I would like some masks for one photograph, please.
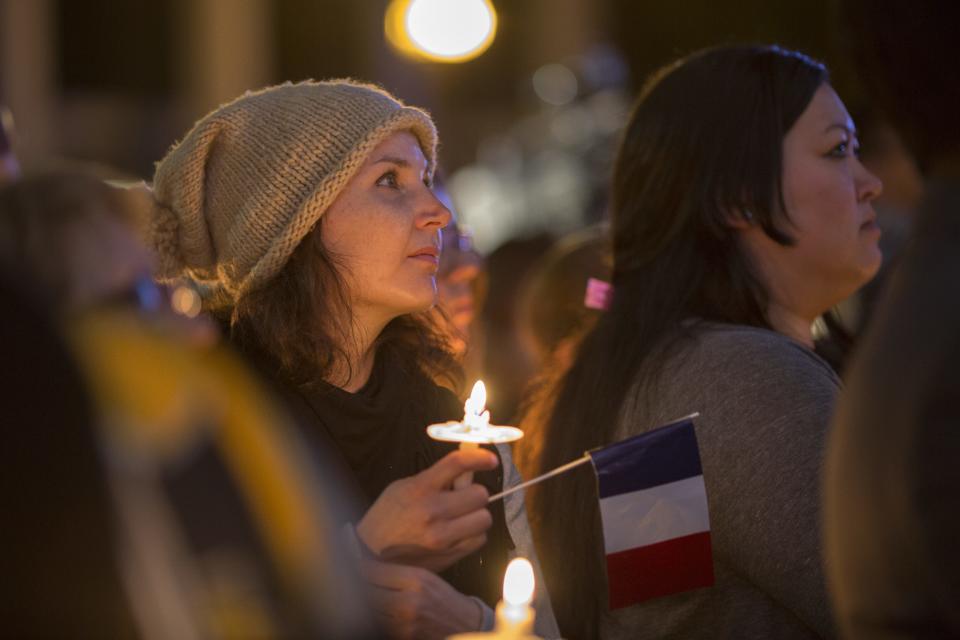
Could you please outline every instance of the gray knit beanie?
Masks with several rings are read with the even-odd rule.
[[[393,132],[410,131],[418,138],[432,175],[435,164],[436,130],[428,113],[406,106],[381,88],[348,80],[279,85],[246,94],[203,117],[157,165],[153,185],[153,208],[150,238],[159,258],[159,278],[188,277],[210,290],[220,306],[231,306],[247,293],[263,286],[282,269],[301,240],[308,234],[374,148]]]

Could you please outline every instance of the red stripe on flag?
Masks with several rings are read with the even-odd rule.
[[[646,600],[713,585],[714,579],[710,531],[680,537],[654,544],[618,552],[607,556],[607,569],[609,592],[609,605],[611,610],[620,608]]]

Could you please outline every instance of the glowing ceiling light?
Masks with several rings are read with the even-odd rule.
[[[496,14],[490,0],[394,0],[388,8],[385,21],[386,35],[393,45],[406,54],[441,62],[461,62],[477,57],[489,47],[495,36],[497,21]]]

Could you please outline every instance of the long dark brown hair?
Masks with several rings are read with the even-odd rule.
[[[791,244],[781,190],[782,140],[829,75],[823,66],[804,55],[772,46],[735,46],[706,50],[676,62],[657,72],[642,90],[622,139],[614,170],[611,197],[614,295],[612,305],[582,341],[575,362],[540,398],[549,409],[533,413],[547,416],[540,470],[556,467],[614,439],[623,398],[641,376],[655,376],[663,356],[697,328],[684,322],[692,318],[768,328],[767,296],[730,228],[731,216],[749,216],[770,238],[784,245]],[[581,639],[596,637],[608,605],[595,482],[590,471],[582,469],[544,484],[532,497],[532,517],[548,584],[563,636]]]
[[[268,362],[283,379],[300,388],[311,389],[326,381],[338,367],[349,366],[348,347],[354,335],[349,294],[339,261],[323,245],[321,223],[300,242],[281,272],[265,286],[244,296],[221,316],[229,325],[231,339],[244,349],[254,351],[262,361]],[[436,318],[425,312],[397,317],[382,331],[375,344],[378,355],[391,350],[399,356],[392,360],[413,367],[434,380],[456,390],[463,384],[461,370],[449,348],[444,333],[437,323],[446,321],[444,316]]]

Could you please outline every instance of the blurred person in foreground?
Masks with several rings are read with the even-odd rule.
[[[537,564],[520,493],[488,505],[488,496],[520,481],[506,445],[458,452],[455,445],[429,439],[427,425],[463,419],[463,406],[454,393],[434,381],[457,379],[457,364],[427,312],[436,301],[441,232],[451,215],[431,190],[438,140],[433,122],[424,111],[405,105],[378,87],[347,80],[283,84],[248,93],[202,117],[158,164],[153,183],[152,237],[164,278],[188,278],[204,292],[203,304],[294,410],[301,435],[313,450],[331,451],[346,482],[342,490],[361,507],[346,523],[364,557],[364,576],[373,590],[376,616],[391,634],[401,637],[441,638],[456,632],[491,628],[507,560],[518,553]],[[549,634],[554,623],[543,589],[538,597],[538,621]],[[478,472],[474,484],[455,489],[452,481],[465,471]]]
[[[956,3],[932,1],[876,3],[844,0],[845,23],[862,73],[875,100],[884,108],[914,154],[927,179],[924,199],[914,225],[913,235],[887,291],[881,297],[849,370],[848,383],[834,421],[825,478],[825,548],[831,589],[840,631],[847,638],[943,638],[960,636],[960,424],[960,182],[960,88],[955,67],[960,39],[960,8]]]
[[[814,349],[812,323],[870,279],[880,265],[879,234],[871,204],[882,184],[858,162],[856,130],[823,65],[801,53],[772,46],[729,46],[700,51],[660,69],[647,83],[628,122],[615,165],[611,195],[612,303],[582,340],[573,363],[548,394],[541,469],[548,470],[582,456],[584,451],[654,429],[693,412],[709,509],[709,537],[699,537],[700,553],[712,549],[714,585],[610,610],[595,475],[586,467],[542,483],[531,515],[562,632],[575,638],[820,638],[834,635],[821,562],[819,482],[828,424],[841,381]],[[666,515],[650,524],[673,531],[679,524]]]
[[[358,578],[340,550],[337,512],[343,511],[323,478],[303,459],[287,419],[234,355],[213,345],[209,333],[169,310],[167,295],[152,282],[153,257],[138,240],[134,198],[85,174],[57,172],[30,176],[0,190],[0,258],[6,274],[20,274],[21,287],[32,283],[37,304],[7,309],[4,329],[46,306],[47,321],[6,336],[10,379],[4,410],[16,416],[5,438],[3,469],[19,476],[8,479],[4,533],[14,542],[4,581],[17,591],[4,598],[0,629],[13,635],[170,638],[299,637],[307,635],[348,638],[373,636]],[[66,341],[58,361],[48,356],[61,333]],[[16,339],[34,337],[25,345]]]

